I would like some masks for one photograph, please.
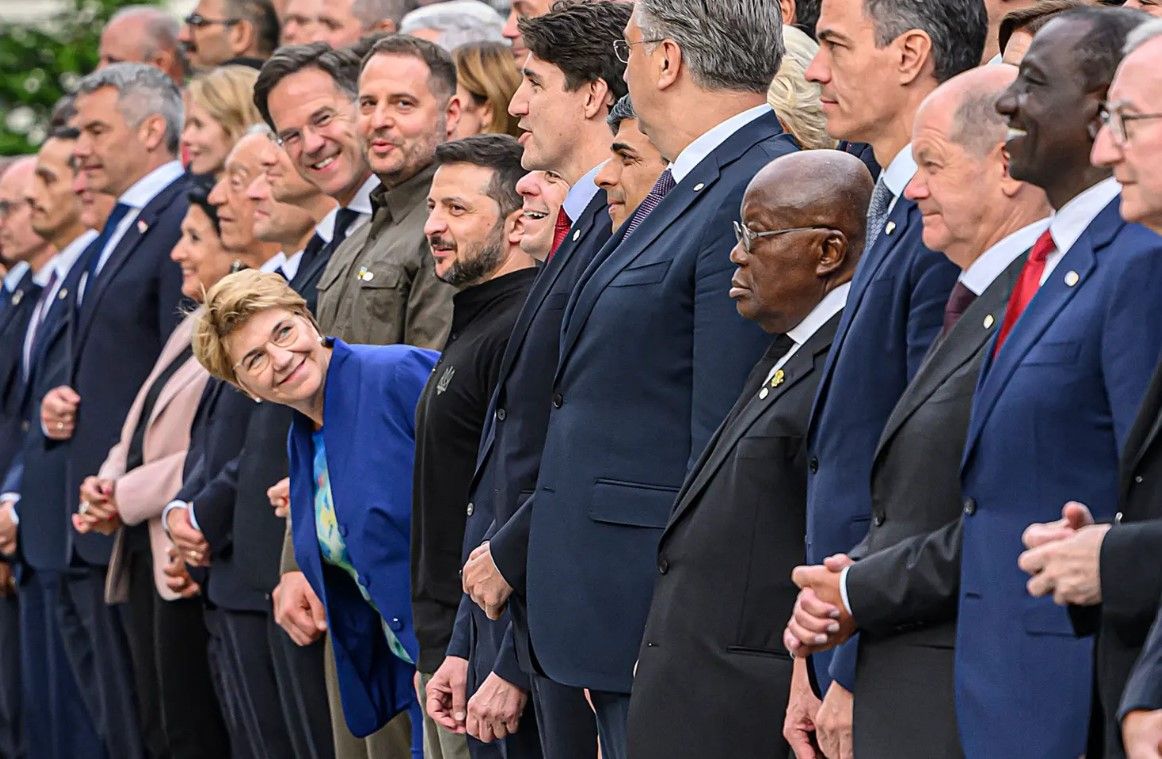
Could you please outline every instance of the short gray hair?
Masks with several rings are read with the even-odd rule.
[[[93,72],[82,79],[77,90],[77,94],[90,94],[106,87],[111,87],[118,93],[117,106],[123,117],[134,129],[151,116],[159,115],[164,119],[166,148],[170,155],[177,155],[184,116],[184,109],[181,94],[171,79],[153,66],[137,63],[117,63]]]
[[[249,126],[244,133],[243,136],[261,135],[272,139],[276,136],[274,131],[269,125],[264,122],[258,122]]]
[[[881,0],[864,0],[865,13],[873,21],[877,47],[884,47],[903,34],[913,29],[923,31],[931,39],[936,81],[941,83],[980,64],[988,32],[988,18],[984,3],[979,0]]]
[[[451,0],[414,10],[405,16],[400,26],[400,33],[410,34],[418,30],[431,29],[439,33],[436,43],[450,52],[464,44],[479,42],[504,42],[502,31],[505,20],[495,10],[479,0]]]
[[[625,95],[618,100],[608,114],[606,120],[607,125],[610,127],[615,136],[619,133],[621,124],[624,120],[636,120],[637,116],[629,95]]]
[[[394,22],[397,28],[407,13],[417,6],[416,0],[355,0],[352,6],[352,13],[363,25],[365,30],[369,29],[381,21],[390,20]]]
[[[784,51],[781,9],[777,0],[636,0],[637,20],[645,40],[669,39],[676,42],[690,68],[694,82],[705,89],[759,93],[764,95],[781,64]]]
[[[1153,19],[1144,23],[1129,33],[1124,50],[1124,54],[1128,55],[1132,53],[1142,46],[1154,39],[1162,36],[1162,19]]]

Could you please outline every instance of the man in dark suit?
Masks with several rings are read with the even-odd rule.
[[[826,0],[816,29],[823,48],[807,71],[807,78],[820,84],[829,134],[837,138],[869,143],[882,170],[868,210],[868,244],[853,283],[850,299],[824,371],[808,432],[807,561],[814,563],[833,553],[848,551],[866,535],[871,514],[869,477],[875,446],[890,413],[941,328],[943,309],[958,272],[955,266],[923,245],[920,212],[902,193],[916,170],[909,147],[912,120],[921,101],[943,81],[978,64],[988,21],[980,0],[949,0],[918,11],[912,3]],[[827,735],[850,734],[854,646],[830,669],[830,654],[812,658],[812,672],[824,701],[817,720],[794,698],[790,707],[797,715],[815,719],[824,743],[835,744]],[[884,49],[920,51],[884,57]]]
[[[618,44],[641,129],[672,163],[636,212],[587,269],[566,307],[547,438],[536,490],[520,516],[492,538],[491,547],[505,580],[527,597],[532,654],[544,673],[560,684],[591,690],[606,759],[623,758],[632,674],[657,569],[657,543],[685,474],[729,409],[766,342],[760,328],[741,319],[721,293],[729,289],[731,226],[745,186],[767,161],[795,150],[763,97],[782,56],[781,21],[777,2],[736,5],[638,2]],[[472,560],[464,571],[470,588],[476,567]],[[721,62],[714,55],[725,48],[736,54]],[[727,29],[716,38],[703,29]],[[673,113],[689,114],[677,123]]]
[[[945,328],[889,418],[876,449],[871,478],[872,523],[869,535],[851,554],[854,559],[871,554],[874,559],[855,563],[845,576],[847,598],[862,611],[869,587],[888,595],[904,581],[898,567],[875,561],[874,554],[907,538],[932,531],[958,519],[962,505],[959,471],[975,386],[986,351],[1030,246],[1047,227],[1050,208],[1042,190],[1007,177],[1004,145],[1006,126],[993,104],[1017,74],[1015,67],[997,66],[974,69],[951,79],[926,99],[915,119],[912,147],[919,168],[905,192],[923,214],[925,246],[945,254],[962,272],[945,309]],[[960,756],[956,725],[953,684],[954,609],[943,623],[916,631],[864,632],[859,641],[852,740],[856,756]],[[807,586],[813,581],[839,580],[824,567],[799,570],[795,579]],[[914,736],[914,740],[900,741],[900,735]]]
[[[961,519],[940,531],[904,541],[882,553],[908,578],[888,595],[853,602],[860,627],[888,632],[903,624],[939,620],[953,602],[958,614],[955,660],[956,713],[963,751],[967,756],[1069,756],[1102,754],[1100,729],[1087,741],[1092,689],[1092,639],[1077,636],[1068,614],[1046,599],[1030,598],[1016,557],[1020,534],[1031,521],[1054,517],[1071,497],[1086,502],[1098,518],[1112,517],[1116,506],[1118,460],[1162,345],[1162,332],[1152,310],[1162,274],[1162,243],[1156,235],[1118,217],[1119,187],[1106,170],[1088,164],[1093,138],[1100,126],[1099,111],[1128,33],[1142,20],[1135,11],[1085,8],[1061,14],[1037,35],[1014,83],[996,104],[1008,121],[1011,175],[1043,188],[1057,213],[1029,256],[985,360],[973,404],[960,478],[964,498]],[[843,602],[827,593],[822,606],[839,615],[837,636],[850,629]],[[816,633],[827,639],[828,612],[801,597],[795,612],[826,618]]]
[[[738,242],[730,255],[737,268],[730,293],[740,314],[776,338],[750,375],[740,398],[687,477],[659,544],[658,557],[669,564],[668,572],[657,577],[635,673],[629,716],[629,754],[637,759],[688,756],[786,757],[789,745],[777,731],[754,727],[785,711],[793,663],[771,621],[791,612],[796,593],[789,572],[804,554],[806,479],[804,438],[818,379],[843,309],[865,234],[864,212],[874,185],[860,160],[838,151],[809,151],[778,158],[757,174],[744,195]]]
[[[625,95],[624,66],[612,50],[631,9],[627,6],[601,2],[574,6],[520,22],[522,36],[531,51],[524,63],[523,80],[509,107],[528,135],[522,165],[527,169],[554,173],[545,183],[567,182],[569,190],[549,222],[554,225],[545,263],[516,322],[502,361],[490,414],[486,418],[476,470],[470,490],[465,548],[478,550],[464,568],[464,588],[473,597],[480,592],[478,570],[485,569],[497,592],[511,593],[507,578],[523,575],[525,551],[521,545],[479,540],[502,532],[527,530],[526,503],[534,488],[542,456],[560,344],[561,323],[567,300],[584,271],[611,235],[606,196],[593,180],[608,154],[610,135],[605,119],[618,98]],[[518,713],[526,697],[532,702],[544,757],[588,759],[596,755],[596,729],[591,711],[580,689],[549,680],[529,649],[526,600],[520,592],[511,599],[511,625],[499,599],[488,615],[465,596],[444,667],[461,666],[467,678],[467,664],[455,660],[470,658],[482,684],[475,697],[483,704],[508,696],[506,711]],[[587,115],[580,124],[571,114],[579,109]]]
[[[22,537],[27,549],[36,535],[59,554],[55,560],[71,565],[64,577],[61,610],[74,669],[109,752],[134,758],[142,753],[130,663],[119,609],[104,604],[105,573],[113,538],[99,534],[75,535],[68,516],[78,508],[81,479],[98,470],[110,448],[117,442],[126,413],[180,315],[180,269],[169,257],[187,206],[182,165],[175,159],[182,119],[182,98],[171,80],[155,68],[142,64],[115,64],[85,77],[78,90],[76,123],[80,132],[73,154],[94,190],[119,198],[74,291],[69,366],[63,384],[49,391],[42,401],[41,424],[51,446],[64,450],[68,460],[68,476],[55,485],[56,492],[34,509],[25,509]]]

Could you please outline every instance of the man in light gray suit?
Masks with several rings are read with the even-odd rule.
[[[953,669],[957,575],[943,568],[959,566],[957,527],[962,502],[959,474],[974,390],[985,355],[1030,247],[1048,227],[1049,205],[1042,190],[1009,177],[1004,146],[1006,127],[993,105],[1017,73],[1007,65],[976,69],[955,77],[933,92],[919,109],[914,126],[912,148],[919,170],[904,192],[923,213],[925,246],[942,252],[962,270],[945,310],[944,330],[892,412],[879,441],[872,469],[872,523],[868,537],[847,557],[829,559],[827,565],[796,569],[795,580],[804,589],[788,629],[804,631],[801,614],[824,602],[844,608],[840,636],[858,626],[860,632],[852,734],[828,734],[825,714],[821,720],[819,740],[830,756],[891,755],[897,757],[957,756],[961,753],[954,708]],[[947,594],[944,614],[907,624],[914,592]],[[789,715],[784,731],[801,756],[807,739],[801,715]],[[911,565],[918,546],[926,543],[949,563]]]

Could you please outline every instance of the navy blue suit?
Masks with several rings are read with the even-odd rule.
[[[566,309],[545,448],[531,510],[526,576],[509,577],[514,586],[526,588],[532,649],[545,674],[559,683],[614,694],[628,694],[656,573],[665,569],[657,560],[657,544],[685,475],[738,397],[745,378],[770,341],[759,328],[741,318],[727,295],[734,269],[727,255],[735,243],[730,222],[737,219],[744,190],[755,174],[771,160],[796,150],[771,111],[743,126],[709,154],[666,197],[630,237],[616,236],[591,264]]]
[[[877,444],[890,414],[942,327],[944,308],[960,270],[943,256],[923,246],[921,214],[914,203],[900,196],[874,246],[865,252],[859,262],[845,312],[823,371],[808,430],[807,562],[818,563],[831,554],[847,552],[867,536],[871,515],[871,469]],[[836,663],[830,675],[850,690],[854,683],[856,642],[852,641],[835,652]],[[821,693],[829,687],[828,667],[831,657],[826,654],[811,657]]]
[[[33,282],[33,274],[28,270],[10,294],[6,295],[9,304],[0,312],[0,473],[6,472],[18,453],[23,435],[23,423],[21,405],[24,384],[22,355],[26,332],[37,303],[41,287]]]
[[[1030,303],[997,356],[987,358],[977,387],[962,468],[962,490],[965,496],[956,655],[957,719],[966,756],[1077,756],[1085,752],[1093,686],[1092,638],[1076,638],[1068,612],[1047,598],[1032,599],[1026,591],[1027,576],[1017,567],[1022,532],[1030,523],[1056,520],[1064,503],[1074,499],[1087,504],[1098,520],[1111,518],[1118,505],[1118,461],[1162,348],[1162,324],[1157,317],[1157,294],[1162,286],[1162,237],[1120,219],[1118,198],[1102,211],[1063,258]]]
[[[422,717],[412,681],[416,669],[392,653],[383,629],[389,627],[414,661],[419,653],[411,617],[410,572],[409,560],[415,407],[438,354],[410,346],[350,346],[335,339],[326,380],[324,434],[328,472],[338,530],[344,539],[351,562],[372,600],[369,604],[352,578],[343,570],[323,562],[316,526],[313,473],[313,424],[304,416],[296,415],[289,438],[292,540],[298,565],[325,607],[344,714],[353,736],[368,736],[402,711],[410,711],[413,736],[413,752],[422,751]]]

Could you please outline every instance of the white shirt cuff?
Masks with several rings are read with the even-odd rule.
[[[169,529],[168,522],[168,515],[175,509],[180,508],[189,509],[192,504],[179,500],[173,500],[164,507],[161,517],[161,522],[166,535],[172,542],[172,536]]]
[[[853,616],[852,607],[848,597],[847,582],[848,573],[851,567],[850,565],[841,570],[839,584],[840,594],[844,609],[848,614]]]
[[[11,513],[11,519],[14,525],[18,526],[20,521],[18,511],[15,506],[20,500],[21,497],[19,493],[13,492],[0,493],[0,502],[12,501],[13,507]]]

